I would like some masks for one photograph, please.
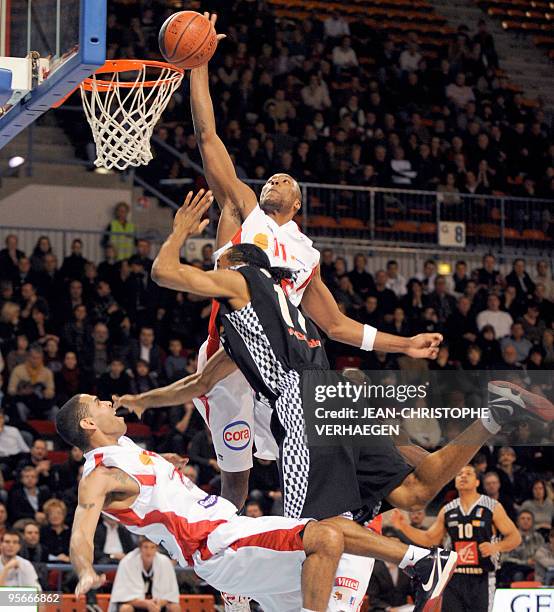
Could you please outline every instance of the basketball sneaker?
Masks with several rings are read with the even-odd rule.
[[[489,398],[488,402],[489,416],[484,424],[491,433],[496,433],[506,424],[522,420],[527,417],[536,418],[542,421],[554,421],[554,406],[547,398],[531,392],[514,383],[503,381],[493,381],[488,383],[488,390]]]
[[[439,548],[432,548],[430,553],[421,559],[414,565],[403,570],[414,580],[415,590],[415,603],[414,612],[440,612],[444,590],[456,568],[458,557],[457,553]]]
[[[246,596],[234,595],[228,593],[220,592],[224,603],[224,608],[225,612],[250,612],[250,598]]]

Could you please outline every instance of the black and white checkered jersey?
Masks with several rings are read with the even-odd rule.
[[[251,266],[245,265],[236,269],[246,278],[252,300],[241,309],[233,311],[226,300],[220,300],[219,320],[223,328],[222,342],[225,348],[256,392],[267,398],[272,403],[284,393],[289,383],[289,376],[283,375],[290,372],[300,373],[306,369],[329,369],[329,364],[316,326],[308,319],[286,298],[286,290],[272,278],[268,271]]]

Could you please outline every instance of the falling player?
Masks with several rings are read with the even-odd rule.
[[[447,534],[450,538],[454,549],[458,552],[459,560],[453,578],[445,591],[443,602],[443,609],[449,612],[487,612],[491,608],[494,596],[496,561],[500,553],[508,552],[516,548],[521,542],[521,536],[516,526],[508,516],[502,504],[491,498],[478,492],[479,482],[474,466],[468,465],[461,470],[456,477],[455,484],[460,496],[443,507],[429,530],[425,531],[409,526],[405,516],[395,509],[393,516],[393,526],[402,532],[413,542],[421,546],[431,546],[441,544]]]
[[[79,578],[76,594],[81,595],[104,584],[105,576],[97,575],[93,567],[94,535],[101,513],[119,522],[133,532],[163,546],[172,558],[182,566],[193,566],[196,574],[214,587],[225,591],[246,593],[260,602],[265,612],[326,612],[338,563],[343,552],[363,556],[374,556],[399,564],[415,547],[385,539],[347,519],[336,517],[322,521],[276,517],[251,518],[237,515],[237,508],[225,498],[207,494],[196,486],[171,463],[155,453],[144,450],[125,436],[126,426],[123,417],[117,417],[113,403],[83,394],[72,397],[55,416],[58,433],[69,444],[81,448],[85,453],[85,463],[78,491],[78,503],[71,533],[70,558]],[[416,611],[432,611],[456,565],[457,553],[416,549],[424,553],[409,569],[417,579]]]

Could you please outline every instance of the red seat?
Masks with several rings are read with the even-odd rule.
[[[55,425],[52,421],[42,420],[30,420],[26,422],[38,433],[42,435],[52,435],[56,434],[56,430]]]
[[[537,581],[515,581],[510,584],[510,588],[539,588],[543,586],[541,582]]]
[[[215,600],[213,595],[180,595],[179,601],[182,612],[214,612],[215,608]]]
[[[49,604],[43,608],[51,612],[86,612],[86,598],[83,594],[77,598],[74,594],[63,594],[61,604]]]
[[[151,436],[151,432],[150,428],[146,425],[142,423],[127,423],[127,435],[130,437],[136,436],[137,437],[147,438]]]
[[[525,239],[539,241],[549,241],[550,239],[545,235],[543,231],[539,230],[531,229],[524,229],[522,232],[522,237]]]

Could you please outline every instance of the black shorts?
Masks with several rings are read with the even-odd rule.
[[[349,512],[355,512],[365,505],[371,518],[382,502],[413,470],[396,448],[391,438],[377,437],[366,447],[354,447],[344,444],[333,446],[313,446],[309,447],[310,461],[308,488],[302,512],[303,517],[323,519]],[[272,423],[272,430],[277,440],[281,443],[283,431],[274,411]]]
[[[445,612],[488,612],[489,604],[489,593],[491,578],[494,579],[494,575],[487,573],[480,575],[472,575],[468,574],[454,573],[444,592],[443,598],[442,609]]]

